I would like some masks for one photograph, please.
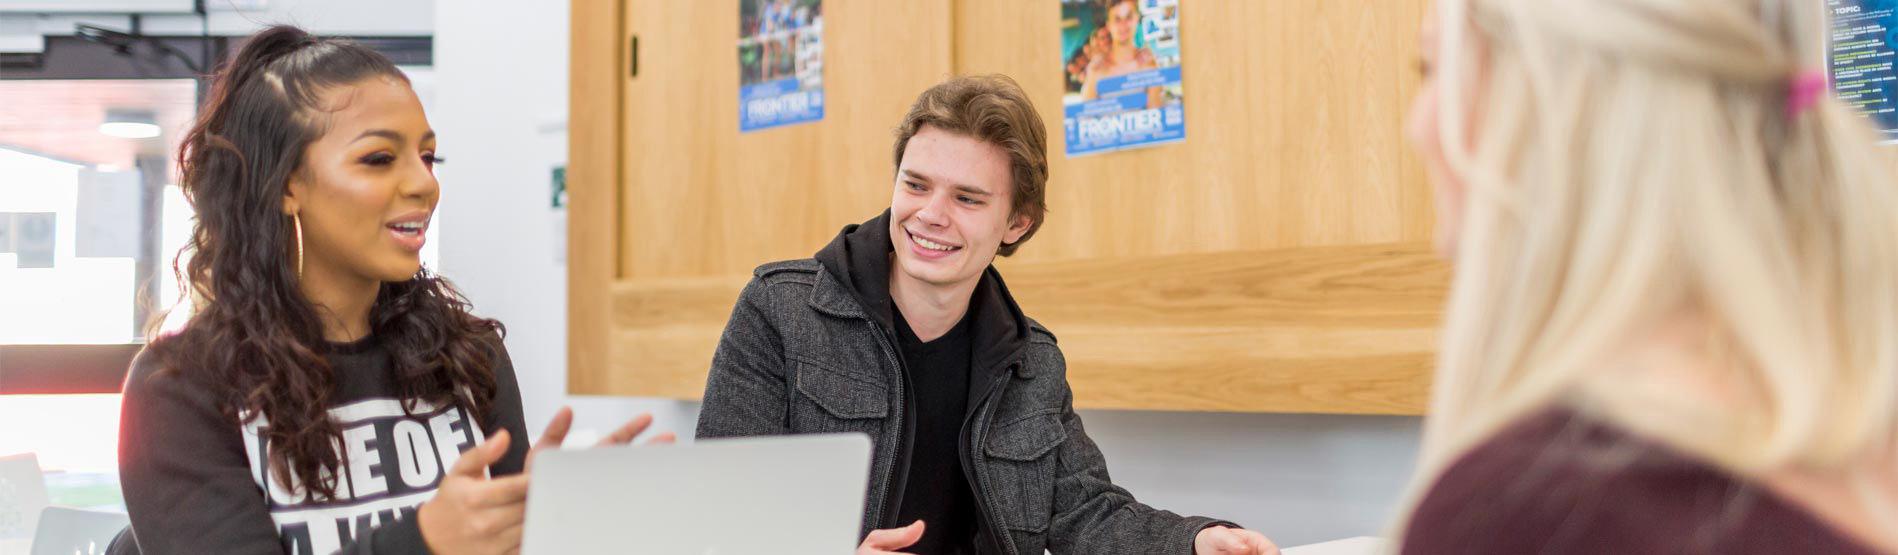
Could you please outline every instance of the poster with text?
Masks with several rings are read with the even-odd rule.
[[[1066,150],[1074,156],[1181,141],[1186,137],[1181,72],[1179,0],[1061,0],[1061,44],[1064,90],[1063,103]]]
[[[739,0],[740,22],[738,53],[740,73],[739,116],[740,131],[745,132],[784,125],[822,120],[824,114],[823,75],[823,20],[820,0]]]
[[[1835,93],[1840,100],[1871,119],[1882,132],[1887,142],[1898,141],[1898,72],[1894,72],[1894,52],[1898,52],[1898,0],[1827,0],[1827,7],[1833,18],[1827,53],[1829,78]]]

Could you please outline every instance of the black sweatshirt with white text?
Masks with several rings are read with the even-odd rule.
[[[494,358],[495,397],[477,421],[459,406],[435,407],[419,401],[405,412],[388,352],[372,338],[327,347],[336,382],[328,413],[342,429],[335,497],[315,502],[301,486],[288,491],[267,463],[267,423],[262,416],[236,422],[225,416],[217,390],[184,371],[160,373],[155,357],[143,352],[134,361],[123,392],[119,450],[121,487],[136,539],[143,554],[201,553],[372,554],[428,553],[416,519],[416,507],[434,496],[441,480],[462,453],[502,428],[513,438],[506,455],[488,468],[492,477],[521,472],[527,449],[519,389],[511,362],[497,337]]]

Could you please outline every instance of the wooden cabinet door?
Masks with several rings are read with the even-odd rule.
[[[1070,158],[1060,142],[1062,121],[1062,12],[1056,2],[956,0],[956,21],[985,23],[954,30],[956,73],[1004,73],[1015,77],[1035,100],[1057,144],[1050,144],[1049,216],[1043,229],[1011,259],[997,263],[1025,310],[1060,337],[1078,406],[1113,408],[1315,412],[1420,413],[1424,407],[1447,269],[1430,251],[1430,192],[1404,139],[1403,122],[1417,85],[1418,29],[1428,6],[1421,0],[1342,2],[1328,0],[1180,1],[1179,27],[1186,138],[1175,144]]]
[[[574,233],[610,234],[613,262],[605,296],[592,296],[588,325],[608,327],[605,333],[591,333],[592,349],[604,349],[609,356],[572,369],[576,392],[698,397],[721,326],[752,269],[767,262],[811,256],[845,224],[866,221],[888,206],[894,175],[891,134],[916,94],[950,74],[950,5],[948,0],[827,0],[822,3],[824,115],[821,121],[739,132],[738,0],[627,0],[623,5],[622,45],[632,52],[619,100],[618,178],[612,226],[575,222]],[[583,25],[582,4],[575,3],[576,25]],[[574,120],[591,117],[576,107]]]
[[[1062,145],[1060,4],[1052,0],[827,0],[824,4],[824,120],[739,134],[738,0],[576,0],[571,165],[570,390],[576,393],[697,398],[722,326],[751,269],[764,262],[810,256],[844,225],[865,220],[887,206],[893,178],[891,132],[917,93],[953,74],[1004,73],[1023,84],[1050,130],[1051,177],[1047,225],[1012,258],[997,263],[1028,314],[1055,331],[1065,355],[1077,406],[1094,408],[1412,414],[1423,411],[1447,269],[1429,252],[1429,191],[1404,141],[1402,120],[1416,86],[1417,28],[1426,9],[1423,0],[1380,2],[1186,0],[1180,10],[1187,139],[1170,145],[1070,159]]]
[[[740,25],[738,0],[631,0],[626,27],[639,41],[639,75],[628,82],[625,95],[620,276],[629,281],[747,274],[753,267],[774,260],[810,256],[845,222],[863,221],[887,205],[892,179],[891,132],[915,95],[950,73],[948,0],[830,0],[822,3],[825,116],[820,121],[739,133],[737,38]]]

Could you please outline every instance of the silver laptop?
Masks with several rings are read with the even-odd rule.
[[[50,505],[49,492],[35,454],[28,453],[0,457],[0,553],[24,553],[35,533],[40,515]]]
[[[871,452],[870,440],[860,433],[703,440],[690,445],[625,447],[549,451],[538,454],[532,469],[522,550],[523,555],[578,553],[622,553],[704,555],[842,555],[855,552],[865,499]]]

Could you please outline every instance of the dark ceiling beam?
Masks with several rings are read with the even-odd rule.
[[[201,78],[190,67],[215,67],[203,63],[201,52],[209,52],[212,59],[220,59],[241,46],[244,37],[213,36],[209,37],[189,36],[149,37],[160,46],[143,40],[129,45],[124,54],[116,47],[71,36],[47,36],[45,50],[37,53],[0,53],[0,80],[49,79],[158,79]],[[347,37],[381,52],[399,66],[432,66],[432,37],[412,37]]]

